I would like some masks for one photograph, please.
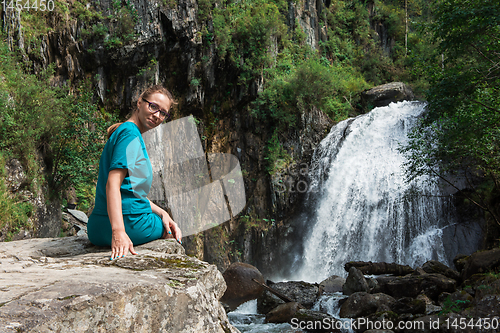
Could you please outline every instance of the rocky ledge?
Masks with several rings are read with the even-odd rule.
[[[228,321],[225,311],[219,302],[226,288],[222,275],[215,266],[185,255],[183,248],[174,241],[160,240],[136,247],[137,254],[110,261],[110,249],[94,247],[86,237],[76,237],[33,239],[0,243],[0,332],[194,332],[239,332]]]

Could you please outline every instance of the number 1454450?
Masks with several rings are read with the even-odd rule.
[[[53,0],[31,0],[33,1],[27,0],[17,0],[9,1],[3,0],[1,2],[3,6],[3,11],[7,10],[30,11],[53,11],[55,5]]]

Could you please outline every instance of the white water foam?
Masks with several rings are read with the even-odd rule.
[[[335,126],[315,151],[310,174],[310,194],[307,198],[316,205],[306,224],[311,233],[305,240],[302,267],[296,273],[294,279],[312,282],[318,282],[332,275],[347,276],[343,265],[349,261],[379,261],[403,264],[420,265],[431,258],[449,264],[444,249],[441,229],[449,224],[449,217],[444,209],[446,198],[439,197],[439,188],[422,179],[412,184],[406,183],[403,167],[405,158],[397,149],[408,142],[408,133],[425,110],[425,104],[416,102],[401,102],[374,109],[370,113],[344,121]],[[413,185],[431,196],[418,196],[411,198],[407,196]]]

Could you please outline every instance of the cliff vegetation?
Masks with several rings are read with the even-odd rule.
[[[187,252],[224,267],[236,260],[251,262],[277,239],[272,237],[287,229],[286,219],[298,202],[301,193],[278,196],[272,184],[274,176],[308,161],[313,149],[332,124],[365,111],[360,105],[359,93],[372,86],[393,81],[402,81],[412,86],[417,95],[431,102],[430,117],[444,119],[443,131],[436,131],[439,152],[425,150],[434,145],[418,134],[409,152],[423,151],[432,163],[447,163],[448,170],[457,169],[456,159],[442,159],[460,151],[460,160],[471,164],[465,169],[477,171],[492,180],[479,186],[490,199],[497,193],[498,111],[498,3],[476,0],[471,10],[463,0],[439,1],[435,4],[420,0],[326,0],[322,1],[246,0],[164,0],[160,1],[114,0],[75,1],[47,1],[45,11],[37,1],[30,7],[16,8],[7,1],[2,9],[2,33],[0,45],[0,206],[4,212],[0,217],[1,239],[7,240],[33,236],[56,236],[62,232],[60,210],[73,200],[87,213],[91,212],[99,157],[104,141],[104,128],[118,119],[124,119],[138,93],[151,83],[162,83],[173,92],[178,102],[173,118],[193,114],[206,152],[229,152],[237,156],[242,167],[248,201],[244,213],[230,222],[188,239]],[[55,227],[43,234],[35,216],[43,202],[58,206],[50,221]],[[4,172],[14,160],[21,162],[16,180]],[[449,133],[460,133],[469,124],[467,136],[460,138]],[[75,199],[67,195],[67,188],[74,188]],[[412,169],[424,173],[419,164]],[[429,161],[416,159],[422,166]],[[471,147],[481,147],[476,154]],[[469,24],[468,17],[476,18]]]

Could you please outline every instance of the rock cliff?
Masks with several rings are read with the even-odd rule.
[[[184,254],[184,249],[174,241],[160,240],[136,247],[138,254],[110,261],[110,249],[94,247],[86,237],[76,237],[35,239],[0,243],[0,309],[0,332],[196,332],[238,332],[228,321],[225,311],[218,300],[224,293],[226,286],[221,273],[213,266]]]
[[[287,234],[291,227],[286,219],[295,211],[305,190],[302,181],[313,150],[333,124],[332,120],[319,109],[301,109],[296,126],[287,133],[280,133],[279,142],[294,161],[272,176],[266,169],[266,150],[271,139],[269,128],[251,115],[250,104],[264,84],[262,77],[245,84],[239,84],[239,72],[231,62],[218,54],[214,34],[214,22],[208,13],[217,5],[212,2],[191,0],[151,1],[138,0],[122,1],[103,0],[86,3],[77,0],[58,3],[65,10],[56,10],[48,16],[38,15],[40,20],[47,16],[46,22],[37,22],[47,25],[46,32],[34,31],[32,25],[23,26],[23,13],[9,9],[1,12],[3,30],[10,48],[19,50],[27,68],[37,74],[51,64],[55,66],[54,84],[71,84],[76,87],[80,81],[91,81],[96,100],[106,111],[117,110],[122,118],[130,111],[131,103],[143,88],[153,83],[161,83],[171,89],[178,102],[173,119],[193,114],[198,121],[198,129],[206,152],[230,153],[238,157],[245,182],[247,206],[240,215],[247,217],[232,220],[217,229],[186,239],[186,250],[200,259],[216,264],[221,269],[227,268],[231,261],[245,261],[256,265],[264,272],[271,270],[275,259],[272,249],[280,237]],[[291,30],[299,24],[306,35],[305,41],[316,51],[327,36],[328,27],[319,23],[331,1],[315,1],[288,2],[287,24]],[[27,233],[32,236],[55,237],[59,235],[61,217],[57,202],[46,208],[42,198],[36,210],[47,212],[43,231],[34,224],[35,232]],[[291,184],[284,191],[283,183]]]

